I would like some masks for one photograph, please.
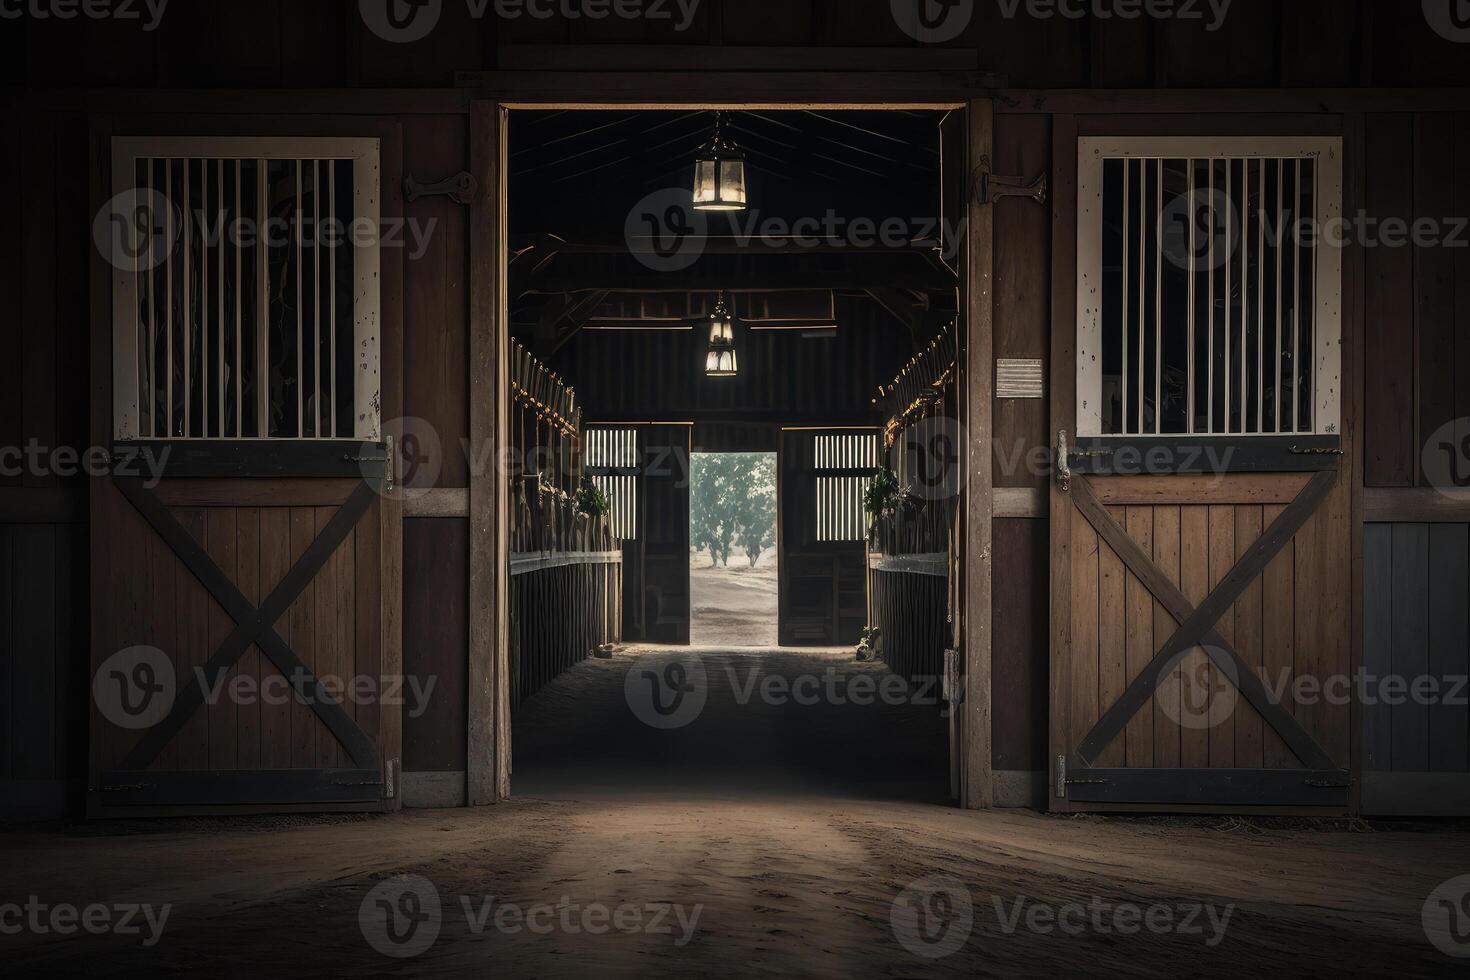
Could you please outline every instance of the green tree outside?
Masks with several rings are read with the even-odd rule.
[[[693,455],[691,463],[691,544],[697,552],[710,554],[711,567],[728,566],[731,552],[737,547],[744,553],[752,568],[756,565],[762,553],[776,543],[776,462],[774,454],[756,453],[706,453]]]

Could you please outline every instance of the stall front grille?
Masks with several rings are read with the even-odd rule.
[[[817,474],[815,481],[817,540],[821,542],[860,541],[866,538],[867,522],[863,507],[864,494],[878,463],[878,438],[876,433],[817,435],[813,441],[814,464]],[[840,471],[826,475],[823,471]]]
[[[610,428],[588,427],[584,433],[586,469],[592,482],[604,493],[610,503],[609,520],[613,537],[620,540],[636,540],[638,519],[638,473],[641,467],[637,430],[633,428]]]
[[[136,247],[114,254],[115,432],[122,439],[377,439],[382,429],[378,404],[378,148],[375,140],[120,139],[114,143],[115,184],[121,185],[112,217],[124,225],[112,241],[133,241]]]

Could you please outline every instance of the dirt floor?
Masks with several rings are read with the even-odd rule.
[[[691,642],[698,645],[709,645],[770,647],[777,645],[777,553],[773,547],[762,553],[755,567],[751,567],[744,553],[732,554],[729,565],[712,568],[707,554],[692,553],[690,561],[691,613]]]
[[[881,666],[853,664],[845,653],[634,650],[577,667],[527,703],[516,720],[516,801],[496,807],[357,818],[273,818],[115,823],[0,835],[0,950],[8,975],[134,976],[142,972],[250,977],[341,976],[637,977],[1206,976],[1464,975],[1463,965],[1430,945],[1421,919],[1428,897],[1445,880],[1470,871],[1470,837],[1449,826],[1362,827],[1285,821],[1059,818],[1025,812],[966,813],[946,806],[945,725],[932,704],[850,702],[884,675]],[[155,944],[145,923],[140,934],[60,936],[28,927],[13,935],[4,902],[27,902],[47,908],[98,905],[116,922],[132,902],[170,910]],[[825,692],[814,705],[770,695],[769,677],[803,691],[801,677],[819,677]],[[661,677],[685,695],[655,701]]]

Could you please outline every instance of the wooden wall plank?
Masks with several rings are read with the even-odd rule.
[[[32,525],[12,529],[12,560],[13,620],[11,628],[13,651],[10,668],[11,705],[14,715],[11,724],[12,773],[15,779],[49,779],[55,776],[54,662],[56,657],[54,624],[55,604],[55,540],[52,526]]]
[[[1433,434],[1456,417],[1457,393],[1455,252],[1448,247],[1413,247],[1414,273],[1415,348],[1417,352],[1417,431],[1413,444],[1416,450],[1415,467],[1418,485],[1429,484],[1416,451]],[[1439,222],[1453,215],[1455,186],[1462,170],[1455,166],[1455,115],[1444,113],[1422,113],[1416,117],[1414,132],[1414,216]]]
[[[1182,693],[1182,670],[1177,666],[1161,683],[1155,698],[1154,727],[1155,766],[1162,768],[1180,768],[1183,732],[1179,723],[1179,710]],[[1177,587],[1181,585],[1181,508],[1174,506],[1153,507],[1153,558],[1168,580]],[[1179,625],[1160,602],[1152,600],[1153,635],[1156,641],[1147,656],[1150,660],[1155,650]]]
[[[1328,87],[1349,87],[1357,83],[1360,26],[1359,3],[1339,0],[1293,0],[1289,3],[1277,3],[1280,27],[1279,58],[1281,84],[1285,86]]]
[[[1047,362],[1050,343],[1050,270],[1051,226],[1049,210],[1023,198],[1007,198],[994,205],[995,276],[994,358],[1035,358]],[[1048,478],[1046,472],[1029,472],[1026,463],[1030,449],[1049,446],[1047,399],[996,399],[994,412],[995,486],[1045,488]],[[1049,172],[1051,166],[1050,117],[1043,115],[1001,115],[997,116],[994,173],[1032,177]]]
[[[1411,248],[1378,248],[1366,250],[1365,361],[1374,368],[1366,372],[1364,397],[1365,485],[1375,487],[1405,487],[1414,485],[1418,464],[1415,448],[1414,317],[1414,260]],[[1413,168],[1411,156],[1404,150],[1413,144],[1413,116],[1402,114],[1369,114],[1366,121],[1366,210],[1377,219],[1407,216],[1413,214]]]
[[[1296,672],[1295,542],[1282,549],[1268,564],[1262,577],[1262,663],[1268,690],[1283,690],[1282,705],[1288,712],[1295,714],[1295,701],[1291,694]],[[1298,768],[1301,764],[1274,730],[1268,728],[1263,731],[1263,755],[1266,768]],[[1278,518],[1285,509],[1285,505],[1268,505],[1263,507],[1262,524],[1267,527]]]
[[[314,581],[312,590],[313,618],[315,626],[314,647],[314,660],[308,662],[319,678],[329,678],[333,684],[340,682],[344,672],[339,657],[340,642],[337,632],[337,600],[339,591],[343,586],[338,577],[339,568],[338,555],[347,544],[345,540],[327,560]],[[326,768],[339,766],[343,755],[336,738],[325,728],[318,731],[316,746],[316,765]],[[320,536],[337,508],[319,507],[314,509],[314,536]],[[344,707],[351,715],[351,709],[344,700]]]
[[[1364,595],[1363,666],[1365,678],[1384,678],[1393,671],[1393,526],[1386,524],[1366,524],[1364,530]],[[1362,771],[1389,771],[1392,765],[1392,709],[1382,698],[1374,698],[1363,706]]]
[[[997,771],[1038,771],[1046,768],[1048,603],[1047,596],[1049,541],[1046,520],[1003,519],[994,521],[995,564],[1007,572],[995,578],[995,598],[992,609],[993,633],[992,674],[997,695],[993,699],[993,768]]]
[[[288,614],[291,627],[290,646],[306,666],[313,671],[318,670],[316,626],[314,599],[316,583],[312,582],[306,585],[291,606]],[[294,768],[310,768],[315,764],[317,740],[320,724],[312,710],[293,694],[289,705],[290,731],[290,765]],[[314,508],[293,507],[289,509],[290,524],[289,541],[290,566],[299,561],[316,536]]]
[[[1210,705],[1208,714],[1210,750],[1210,766],[1217,768],[1234,768],[1235,727],[1244,701],[1235,688],[1236,679],[1222,676],[1219,668],[1212,666],[1210,670]],[[1230,506],[1212,506],[1208,508],[1209,538],[1209,591],[1213,591],[1233,566],[1236,560],[1235,529],[1235,508]],[[1235,642],[1235,610],[1233,606],[1226,610],[1216,627],[1222,639],[1233,646]]]
[[[1419,678],[1427,674],[1429,666],[1428,601],[1428,524],[1399,524],[1392,527],[1392,583],[1394,636],[1393,647],[1393,675],[1407,679]],[[1404,703],[1392,707],[1392,768],[1396,771],[1429,771],[1429,715],[1427,707],[1405,698]]]
[[[1208,768],[1210,764],[1210,732],[1200,719],[1210,698],[1209,685],[1212,675],[1208,659],[1202,650],[1194,648],[1181,660],[1180,685],[1181,752],[1180,766],[1184,768]],[[1180,589],[1195,606],[1202,602],[1208,593],[1211,568],[1209,561],[1209,508],[1201,506],[1181,507],[1180,552]]]
[[[1127,683],[1131,683],[1148,663],[1162,640],[1155,641],[1154,602],[1148,588],[1131,571],[1126,573],[1125,620],[1125,675]],[[1125,764],[1130,767],[1150,767],[1155,765],[1155,701],[1149,700],[1125,725],[1126,755]],[[1124,521],[1127,532],[1146,554],[1153,554],[1155,510],[1149,507],[1126,507]]]
[[[262,599],[261,584],[262,570],[262,512],[259,507],[238,508],[236,515],[236,559],[235,582],[243,597],[253,606],[258,606]],[[262,699],[258,697],[237,707],[236,759],[240,769],[261,768],[262,748]],[[257,693],[266,674],[263,658],[258,647],[252,644],[242,655],[235,673],[249,681]]]
[[[24,311],[22,344],[22,388],[23,434],[27,440],[34,439],[47,451],[57,447],[57,405],[56,346],[57,324],[55,142],[51,120],[36,117],[29,128],[28,141],[23,145],[25,190],[20,203],[25,246],[22,253]],[[22,480],[26,486],[50,487],[57,483],[53,475],[43,472],[27,472]]]
[[[1102,711],[1119,701],[1128,683],[1127,665],[1126,574],[1122,561],[1109,545],[1099,539],[1098,548],[1098,593],[1097,616],[1098,658],[1098,703]],[[1126,727],[1098,756],[1094,764],[1104,767],[1122,766],[1127,758]],[[1121,525],[1126,523],[1126,513],[1123,507],[1112,507],[1107,511],[1115,522]]]
[[[1457,419],[1455,442],[1462,447],[1470,437],[1470,246],[1450,249],[1452,262],[1451,281],[1454,287],[1453,314],[1455,343],[1455,414]],[[1453,152],[1453,172],[1462,175],[1470,169],[1470,110],[1453,117],[1455,136]],[[1462,178],[1452,181],[1452,202],[1449,214],[1457,217],[1470,216],[1470,183]]]
[[[1299,531],[1294,544],[1297,672],[1322,684],[1351,674],[1353,661],[1350,619],[1355,605],[1351,593],[1352,571],[1352,548],[1349,512],[1351,494],[1345,471],[1311,519]],[[1318,697],[1299,705],[1294,715],[1334,761],[1343,766],[1351,765],[1351,705],[1334,698]]]
[[[270,594],[287,573],[293,561],[291,541],[291,516],[288,508],[266,508],[261,510],[259,594],[263,597]],[[290,768],[292,764],[291,741],[292,708],[290,703],[277,697],[261,705],[261,741],[260,762],[264,768]],[[283,676],[262,654],[259,659],[262,682],[278,690]],[[292,629],[292,612],[289,608],[274,625],[277,632],[285,643],[296,649]]]
[[[1470,769],[1470,712],[1466,705],[1465,677],[1470,676],[1470,621],[1467,617],[1467,607],[1470,603],[1470,524],[1437,524],[1428,526],[1428,622],[1428,675],[1438,680],[1433,704],[1429,709],[1429,747],[1428,770],[1440,772],[1464,772]]]
[[[203,586],[170,550],[168,554],[175,564],[172,613],[177,623],[177,645],[171,650],[164,648],[173,658],[178,688],[182,690],[198,682],[195,670],[203,667],[209,656],[211,608],[215,605]],[[209,707],[203,704],[189,719],[173,741],[177,747],[175,758],[179,769],[200,770],[209,768]],[[208,532],[207,511],[201,508],[178,508],[172,512],[197,544],[208,551]]]
[[[24,369],[23,340],[25,317],[24,296],[23,234],[0,235],[0,447],[19,447],[23,445],[22,377]],[[9,215],[22,214],[22,147],[32,137],[23,115],[17,113],[10,116],[4,129],[14,140],[7,152],[0,152],[0,204]],[[13,487],[22,484],[21,474],[8,475],[0,472],[0,487]],[[7,460],[7,467],[15,465],[13,461]]]
[[[1262,669],[1262,624],[1263,580],[1259,577],[1248,585],[1234,607],[1234,646],[1249,670],[1259,673]],[[1235,736],[1234,763],[1236,767],[1258,769],[1264,766],[1263,740],[1264,722],[1258,711],[1243,698],[1238,698],[1233,719]],[[1249,548],[1261,535],[1263,527],[1263,512],[1260,506],[1239,506],[1234,509],[1234,560],[1238,561],[1244,558]]]
[[[239,706],[230,694],[230,682],[240,673],[238,664],[229,671],[217,702],[202,709],[201,713],[207,715],[208,735],[208,764],[211,769],[235,769],[239,765],[237,747]],[[238,541],[237,514],[233,508],[211,508],[204,512],[206,521],[206,550],[212,560],[234,581],[238,566],[237,553]],[[234,628],[235,622],[213,599],[207,599],[207,642],[201,653],[201,664],[208,659]],[[213,685],[217,678],[210,676],[207,681]]]
[[[377,679],[377,693],[381,693],[390,679],[386,674],[395,668],[385,668],[383,651],[382,572],[384,562],[381,502],[364,514],[353,533],[353,570],[355,638],[353,645],[355,672]],[[390,745],[385,734],[383,720],[390,711],[382,706],[380,696],[374,696],[367,703],[357,706],[355,717],[362,728],[369,733],[377,735],[379,748],[386,760]]]
[[[1163,37],[1161,41],[1167,86],[1183,88],[1218,87],[1272,87],[1278,82],[1277,51],[1275,41],[1279,32],[1277,4],[1269,2],[1246,3],[1238,0],[1220,20],[1210,14],[1198,19],[1173,18],[1162,22]]]
[[[460,446],[468,436],[468,379],[467,360],[469,306],[467,275],[468,209],[445,196],[432,196],[406,205],[408,219],[430,233],[422,256],[408,255],[405,265],[404,316],[409,342],[404,345],[404,383],[405,415],[425,421],[437,438],[440,454],[437,487],[468,487],[468,461]],[[467,168],[467,128],[464,116],[419,116],[405,118],[405,171],[421,181],[443,179]],[[411,433],[424,443],[423,433]]]
[[[1100,716],[1098,701],[1099,683],[1099,538],[1087,520],[1076,519],[1071,522],[1071,552],[1070,571],[1071,583],[1070,634],[1072,643],[1070,670],[1066,685],[1069,701],[1067,745],[1070,749],[1078,745]]]
[[[468,647],[468,575],[469,545],[468,522],[455,519],[410,519],[405,522],[404,537],[405,591],[404,598],[405,674],[424,684],[435,678],[434,699],[430,710],[416,717],[405,715],[403,767],[406,772],[465,770],[465,690]]]
[[[104,653],[111,654],[124,645],[144,643],[157,647],[177,665],[184,635],[181,630],[178,615],[179,578],[188,574],[180,565],[169,546],[155,533],[119,494],[118,510],[126,509],[132,520],[135,534],[142,547],[138,553],[146,554],[148,583],[142,594],[145,598],[133,627],[134,632],[124,637],[124,643]],[[176,770],[182,768],[182,738],[174,738],[164,749],[155,765],[159,770]],[[121,549],[114,553],[117,563],[115,574],[125,574],[129,550]],[[184,680],[176,668],[176,685]]]

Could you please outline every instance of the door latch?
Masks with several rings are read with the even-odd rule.
[[[1072,474],[1069,462],[1069,448],[1066,430],[1058,430],[1056,449],[1056,472],[1059,489],[1063,492],[1069,492]]]
[[[990,172],[990,158],[982,157],[974,175],[976,196],[979,204],[992,204],[1004,197],[1019,197],[1029,199],[1038,204],[1047,204],[1049,184],[1046,172],[1029,182],[1019,176],[999,176]]]

